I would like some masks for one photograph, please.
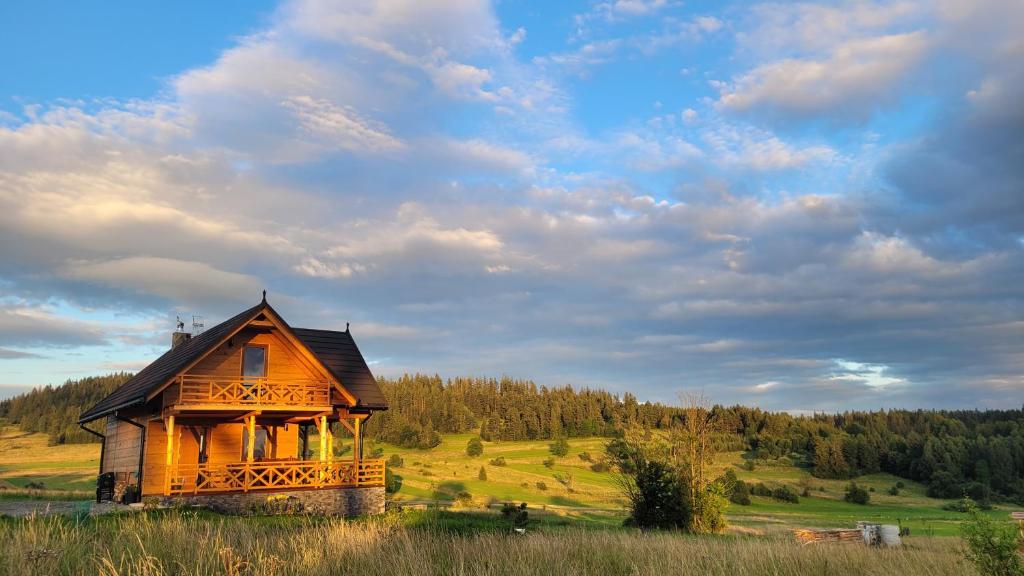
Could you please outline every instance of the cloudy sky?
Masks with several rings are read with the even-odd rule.
[[[593,2],[367,0],[259,2],[85,2],[60,5],[16,0],[0,7],[0,373],[0,397],[33,385],[142,366],[167,348],[176,315],[203,315],[207,327],[260,300],[260,290],[294,326],[343,329],[347,321],[377,374],[503,375],[635,393],[642,399],[672,401],[680,389],[702,388],[715,401],[795,411],[895,407],[1019,407],[1024,391],[1024,2],[972,0],[775,4],[625,0]]]

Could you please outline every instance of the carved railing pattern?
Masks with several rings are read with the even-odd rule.
[[[383,459],[370,459],[357,462],[349,461],[272,461],[185,465],[177,466],[170,475],[168,493],[174,495],[225,492],[245,492],[257,490],[270,490],[357,486],[380,486],[384,484],[385,465]]]
[[[228,378],[215,376],[193,375],[181,375],[176,379],[179,389],[178,400],[179,404],[215,404],[253,406],[275,405],[290,406],[330,406],[330,383],[326,380],[307,379],[301,380],[266,377],[240,377]]]

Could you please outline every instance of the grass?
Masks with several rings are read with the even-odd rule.
[[[26,433],[13,426],[0,427],[0,500],[27,497],[38,499],[87,499],[93,496],[98,468],[100,448],[99,444],[75,444],[50,446],[48,436],[40,433]],[[26,489],[27,484],[40,484],[45,487],[41,490]]]
[[[0,573],[12,575],[97,573],[102,575],[223,574],[238,575],[311,574],[456,574],[497,576],[507,574],[588,574],[799,575],[900,574],[904,576],[973,575],[975,570],[963,560],[957,539],[913,536],[901,550],[872,549],[856,544],[798,545],[791,538],[730,536],[696,537],[673,533],[642,533],[624,529],[604,530],[554,517],[534,521],[526,535],[513,534],[498,514],[412,511],[353,521],[330,518],[284,517],[222,517],[191,511],[169,511],[80,519],[44,517],[0,521]]]
[[[402,456],[405,465],[391,470],[402,478],[401,488],[394,498],[398,503],[451,502],[459,491],[469,491],[478,507],[504,501],[528,502],[531,506],[571,516],[598,518],[605,523],[618,523],[623,519],[623,502],[616,486],[614,474],[592,472],[589,462],[579,459],[580,452],[589,452],[595,460],[603,454],[606,438],[570,439],[570,452],[549,469],[542,464],[550,455],[548,441],[485,442],[483,455],[471,458],[465,454],[466,444],[473,434],[445,435],[442,444],[431,450],[406,449],[386,444],[376,444],[384,450],[384,458],[396,453]],[[856,478],[857,484],[874,489],[868,506],[846,503],[843,498],[849,480],[825,480],[812,477],[807,469],[796,466],[757,466],[754,471],[745,471],[743,452],[719,453],[714,466],[717,475],[731,468],[742,481],[762,482],[771,487],[787,485],[801,493],[806,485],[810,494],[797,504],[782,503],[768,498],[754,497],[750,506],[731,505],[727,513],[731,523],[748,533],[771,534],[785,532],[797,527],[853,527],[858,520],[900,525],[911,529],[912,534],[954,536],[966,514],[941,509],[949,501],[926,497],[923,485],[887,474],[875,474]],[[573,475],[573,488],[571,492],[556,480],[555,475]],[[508,465],[502,467],[489,465],[489,461],[498,456],[504,457]],[[886,493],[898,481],[905,485],[896,496]],[[1006,511],[998,508],[988,513],[1001,520],[1007,516]],[[487,481],[476,479],[481,465],[487,470]],[[545,482],[547,490],[541,491],[536,488],[537,481]]]
[[[569,455],[556,459],[553,468],[544,467],[543,461],[550,456],[548,441],[484,442],[484,454],[469,458],[464,451],[472,434],[445,435],[441,445],[431,450],[414,450],[377,442],[386,457],[400,453],[405,465],[391,470],[401,478],[401,488],[393,498],[396,503],[409,507],[439,503],[453,506],[460,491],[472,494],[471,508],[497,507],[501,502],[528,502],[532,510],[546,511],[583,522],[611,526],[620,524],[624,518],[623,503],[612,474],[594,472],[578,455],[588,451],[594,460],[602,456],[606,438],[571,439]],[[857,478],[859,484],[873,489],[870,506],[861,506],[842,501],[847,480],[824,480],[811,477],[809,471],[798,466],[772,466],[759,464],[753,472],[743,469],[744,453],[720,453],[715,463],[716,474],[731,468],[744,482],[763,482],[771,487],[787,484],[800,492],[807,486],[811,497],[802,497],[797,505],[754,496],[751,506],[732,505],[727,512],[731,523],[745,533],[770,534],[781,533],[797,527],[852,527],[858,519],[906,526],[915,534],[943,536],[955,535],[965,514],[941,509],[948,501],[926,498],[924,486],[907,480],[897,497],[886,493],[900,479],[884,473]],[[98,444],[49,446],[45,434],[27,434],[11,426],[0,430],[0,499],[84,500],[93,497],[99,453]],[[572,476],[572,490],[557,481],[555,475]],[[493,466],[488,463],[499,455],[506,460],[507,466]],[[28,483],[42,483],[46,490],[26,490]],[[1006,518],[1006,510],[996,509],[989,513],[998,518]],[[487,481],[478,480],[479,467],[486,468]],[[536,483],[543,482],[548,489],[539,491]],[[338,439],[338,452],[345,440]]]

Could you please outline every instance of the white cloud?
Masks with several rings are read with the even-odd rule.
[[[740,127],[722,124],[703,133],[703,138],[713,152],[710,157],[724,166],[764,171],[798,168],[811,163],[828,163],[837,159],[837,153],[828,146],[823,144],[800,147],[795,147],[766,132],[748,127]]]
[[[301,127],[325,148],[341,149],[357,153],[371,153],[390,152],[403,149],[405,145],[398,139],[389,134],[387,128],[377,123],[373,123],[361,117],[352,109],[335,105],[325,100],[319,100],[306,96],[293,96],[282,102],[282,106],[293,112]]]
[[[762,110],[783,115],[804,115],[864,118],[882,103],[892,100],[899,92],[900,85],[912,68],[923,59],[930,44],[926,32],[916,32],[850,40],[835,46],[825,58],[788,58],[761,65],[722,86],[718,104],[720,108],[733,111]]]
[[[115,260],[99,261],[79,261],[70,263],[60,272],[64,277],[75,280],[106,285],[111,288],[131,290],[143,294],[159,295],[172,301],[202,306],[220,302],[248,302],[254,300],[263,287],[258,279],[252,276],[217,269],[203,262],[187,261],[164,258],[134,256]]]

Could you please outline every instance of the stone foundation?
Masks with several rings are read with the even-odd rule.
[[[209,494],[163,497],[158,498],[159,503],[172,506],[201,506],[225,514],[315,514],[353,516],[384,513],[385,509],[385,490],[383,486],[359,487],[272,491],[257,491],[242,493]]]

